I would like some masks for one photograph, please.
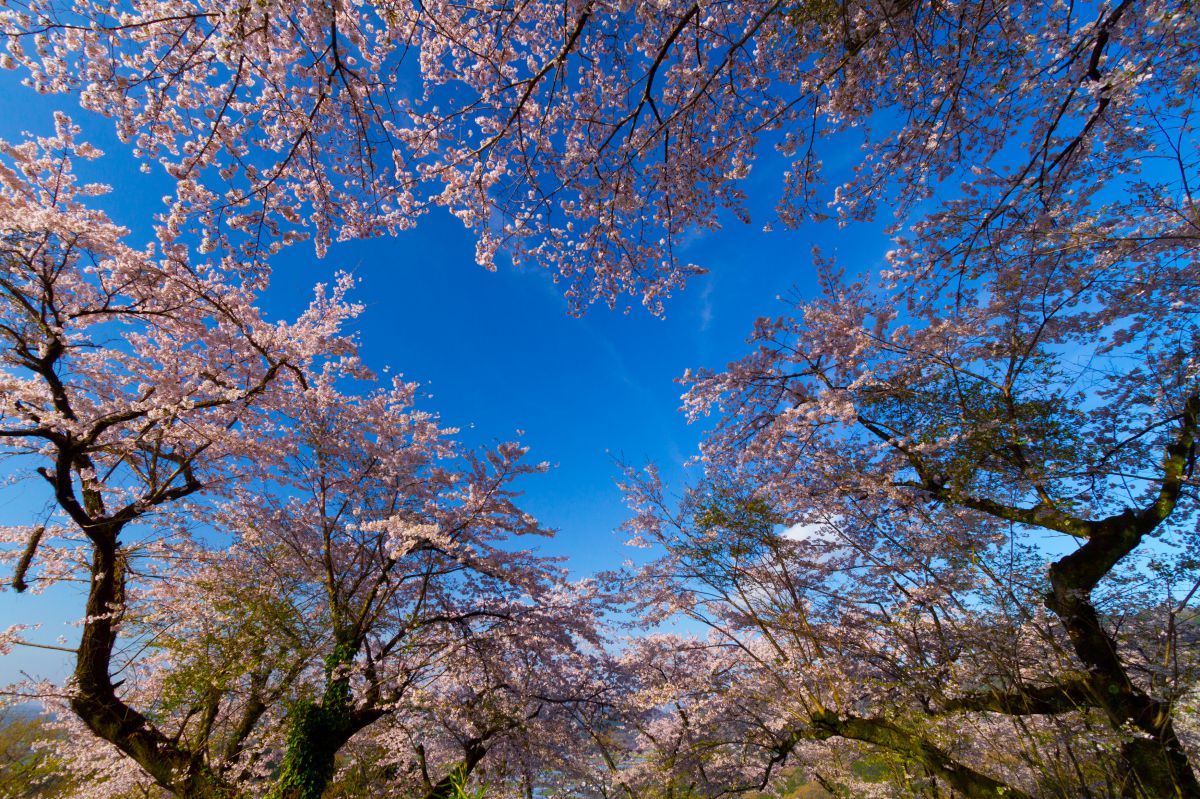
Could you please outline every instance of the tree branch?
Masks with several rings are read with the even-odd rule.
[[[956,697],[947,700],[936,713],[937,715],[968,711],[992,712],[1010,715],[1055,715],[1097,706],[1093,693],[1090,677],[1085,674],[1075,674],[1054,685],[1033,687],[1021,687],[1008,691],[996,690]]]
[[[807,736],[820,740],[838,736],[876,745],[916,761],[968,799],[995,799],[998,795],[1010,799],[1033,799],[1029,794],[975,770],[955,760],[946,752],[918,735],[908,732],[890,721],[875,718],[841,717],[831,711],[822,711],[813,715],[811,732]]]

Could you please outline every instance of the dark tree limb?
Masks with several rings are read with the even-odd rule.
[[[24,592],[28,586],[25,578],[41,540],[45,532],[44,526],[38,526],[31,532],[21,556],[14,571],[14,575],[11,584],[14,590],[18,593]]]
[[[835,736],[856,740],[884,748],[919,763],[933,775],[942,780],[956,792],[969,799],[1034,799],[1029,794],[975,770],[956,760],[943,750],[922,737],[884,719],[841,716],[831,711],[822,711],[813,715],[811,731],[805,736],[821,740]]]
[[[997,690],[954,697],[941,704],[938,713],[971,712],[992,712],[1010,715],[1055,715],[1079,711],[1097,706],[1090,677],[1085,674],[1072,675],[1051,686],[1020,687],[1010,690]]]

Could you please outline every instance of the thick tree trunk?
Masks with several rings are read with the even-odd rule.
[[[1126,734],[1131,731],[1136,737],[1122,745],[1121,756],[1128,769],[1122,791],[1124,797],[1152,799],[1200,799],[1200,785],[1174,729],[1170,705],[1147,694],[1132,682],[1118,656],[1115,643],[1103,628],[1094,608],[1078,590],[1070,588],[1069,572],[1062,568],[1061,560],[1051,568],[1052,593],[1047,596],[1047,606],[1058,615],[1066,628],[1076,654],[1089,669],[1090,703],[1104,712],[1113,728]]]
[[[1191,396],[1184,405],[1180,434],[1164,453],[1163,476],[1158,496],[1143,509],[1131,509],[1101,521],[1086,523],[1087,541],[1077,550],[1053,563],[1049,570],[1051,588],[1044,603],[1063,622],[1076,654],[1087,668],[1093,704],[1105,713],[1111,726],[1120,733],[1136,736],[1122,746],[1122,757],[1128,770],[1122,790],[1125,797],[1146,797],[1152,799],[1200,799],[1200,784],[1174,729],[1170,704],[1147,694],[1131,680],[1112,637],[1106,632],[1091,601],[1091,592],[1122,558],[1128,555],[1174,511],[1192,461],[1197,429],[1200,425],[1200,396]]]
[[[294,707],[289,715],[286,748],[279,775],[268,799],[318,799],[334,775],[336,754],[349,738],[347,721],[337,704],[327,704],[324,700],[319,704],[304,701]]]
[[[1122,746],[1122,756],[1132,768],[1122,789],[1122,796],[1152,799],[1189,799],[1200,796],[1195,776],[1187,757],[1171,729],[1170,736],[1157,739],[1136,738]]]
[[[299,703],[289,712],[286,746],[279,775],[267,799],[319,799],[335,774],[337,753],[353,735],[379,717],[380,713],[371,709],[355,711],[348,677],[340,671],[352,663],[357,653],[357,647],[350,642],[336,645],[334,652],[326,660],[326,684],[320,703],[305,701]]]
[[[87,531],[94,545],[90,588],[86,606],[86,616],[75,665],[70,703],[73,711],[96,735],[112,744],[129,756],[151,775],[157,783],[183,799],[227,799],[236,793],[207,767],[201,756],[181,749],[153,726],[145,716],[126,704],[118,697],[109,672],[117,636],[115,621],[123,609],[125,577],[123,559],[117,539],[120,526],[106,525]]]

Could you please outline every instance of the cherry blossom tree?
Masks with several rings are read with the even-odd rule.
[[[412,384],[400,384],[364,397],[345,397],[321,376],[314,376],[271,440],[282,450],[263,475],[268,490],[247,489],[221,508],[218,526],[237,535],[237,547],[254,560],[251,572],[271,575],[269,596],[284,599],[299,625],[293,646],[308,649],[307,667],[321,667],[320,690],[291,706],[281,774],[269,796],[318,798],[335,769],[334,756],[353,735],[387,714],[390,730],[400,724],[427,730],[427,713],[457,714],[458,723],[438,722],[457,730],[458,755],[435,758],[431,747],[417,759],[431,799],[447,797],[453,780],[467,778],[502,734],[519,728],[537,713],[524,707],[531,669],[552,683],[557,661],[569,663],[579,638],[596,642],[586,596],[572,593],[552,563],[503,545],[509,537],[546,533],[514,503],[511,482],[543,467],[522,465],[523,449],[509,443],[483,454],[461,453],[429,415],[412,410]]]
[[[509,443],[477,454],[461,450],[432,416],[412,408],[415,386],[397,381],[380,389],[359,362],[343,326],[359,309],[345,300],[349,278],[318,290],[315,302],[295,323],[269,323],[255,307],[262,279],[188,261],[181,245],[136,250],[121,242],[126,232],[84,203],[104,188],[78,184],[71,162],[97,156],[67,119],[59,117],[56,136],[2,148],[3,291],[3,452],[17,471],[49,485],[52,508],[41,523],[5,530],[16,590],[82,577],[90,587],[72,677],[65,689],[37,688],[44,699],[69,705],[101,751],[78,761],[94,777],[81,780],[97,793],[155,786],[182,797],[265,795],[282,799],[316,799],[336,773],[338,753],[353,736],[388,715],[416,725],[443,701],[468,714],[464,693],[481,695],[480,716],[461,719],[458,755],[449,748],[421,760],[430,799],[447,797],[452,778],[467,778],[502,734],[529,726],[538,716],[522,686],[549,685],[585,642],[596,647],[592,593],[570,589],[555,564],[505,544],[510,537],[546,534],[515,502],[513,481],[545,467],[523,464],[524,449]],[[8,630],[4,648],[20,642],[20,630]],[[492,703],[493,694],[512,694],[508,704]],[[80,746],[75,734],[61,746]]]
[[[818,258],[824,294],[756,327],[753,353],[721,370],[692,372],[686,401],[692,415],[720,415],[704,449],[705,481],[676,509],[651,472],[630,480],[639,533],[669,553],[642,574],[654,606],[702,619],[756,662],[792,719],[776,739],[781,752],[800,740],[853,739],[898,755],[950,789],[968,796],[1043,795],[1198,796],[1194,745],[1184,740],[1197,680],[1195,638],[1197,486],[1194,470],[1200,394],[1197,258],[1200,224],[1191,190],[1197,176],[1194,133],[1184,125],[1167,169],[1137,178],[1134,195],[1072,194],[1004,208],[985,247],[948,246],[945,232],[988,205],[970,196],[950,201],[899,238],[882,278],[846,279],[830,260]],[[1085,171],[1107,162],[1107,152],[1078,158]]]
[[[72,160],[96,157],[96,150],[76,141],[77,130],[60,116],[55,137],[3,147],[3,291],[4,315],[3,425],[4,453],[49,486],[57,512],[44,523],[15,531],[25,542],[12,583],[19,590],[30,582],[31,569],[40,564],[47,580],[82,570],[90,586],[73,676],[72,708],[97,735],[116,744],[162,782],[191,794],[212,781],[208,768],[120,698],[113,674],[134,553],[169,555],[169,544],[152,538],[137,542],[136,525],[159,509],[226,479],[232,463],[253,453],[253,438],[245,434],[257,409],[273,395],[290,393],[313,360],[346,347],[337,328],[355,309],[343,302],[341,288],[323,297],[295,324],[269,324],[253,309],[254,288],[211,267],[191,265],[180,247],[135,249],[121,242],[125,231],[84,203],[104,187],[78,184],[71,170]]]
[[[204,230],[205,246],[241,245],[249,252],[268,252],[297,237],[312,236],[320,250],[331,240],[403,229],[431,206],[446,206],[479,236],[478,261],[491,268],[500,254],[543,263],[560,279],[576,307],[635,294],[652,308],[698,268],[677,252],[685,233],[718,227],[725,209],[746,218],[748,205],[741,182],[769,144],[783,156],[780,216],[788,224],[832,216],[844,222],[871,218],[882,198],[901,216],[929,198],[936,187],[966,184],[968,193],[988,195],[979,212],[959,217],[945,238],[970,251],[985,245],[1006,209],[1101,186],[1142,157],[1166,110],[1185,117],[1196,90],[1196,16],[1179,2],[1019,3],[843,0],[786,5],[775,0],[527,3],[212,3],[196,0],[104,4],[23,0],[4,11],[8,66],[21,68],[38,91],[78,93],[83,106],[113,118],[120,135],[179,181],[167,228]],[[826,146],[842,161],[860,142],[864,149],[850,175],[824,167]]]

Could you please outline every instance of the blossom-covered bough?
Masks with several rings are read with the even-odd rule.
[[[774,731],[765,738],[784,757],[806,742],[839,739],[867,743],[965,796],[1196,796],[1194,691],[1200,674],[1196,648],[1196,439],[1200,429],[1199,286],[1195,244],[1180,242],[1176,254],[1102,264],[1081,248],[1047,250],[1039,232],[1024,257],[966,281],[957,276],[945,293],[869,291],[864,285],[831,287],[829,296],[797,307],[795,316],[760,323],[756,353],[718,373],[695,373],[688,398],[696,412],[722,409],[722,422],[705,447],[705,481],[676,509],[652,473],[629,481],[639,515],[632,527],[669,553],[640,572],[645,597],[660,613],[695,617],[742,652],[763,697],[775,697]],[[820,755],[806,750],[800,763],[820,772]]]
[[[113,118],[120,135],[179,181],[166,224],[173,233],[200,228],[207,247],[236,246],[248,255],[268,253],[301,235],[317,243],[405,229],[433,204],[448,208],[479,236],[478,261],[489,268],[499,255],[542,262],[559,278],[577,307],[634,294],[653,309],[696,268],[677,250],[685,232],[716,227],[725,208],[745,217],[747,204],[740,182],[771,143],[787,160],[779,211],[787,223],[832,216],[847,222],[871,217],[881,199],[903,214],[947,181],[960,179],[991,196],[982,216],[957,220],[963,235],[945,234],[968,252],[984,245],[997,216],[1076,186],[1092,189],[1077,168],[1098,146],[1112,149],[1108,166],[1123,170],[1155,129],[1147,104],[1173,113],[1194,94],[1195,27],[1185,4],[1162,1],[1073,4],[966,2],[684,2],[363,3],[51,2],[28,0],[10,5],[0,22],[7,39],[6,65],[23,69],[38,91],[77,92],[83,105]],[[823,166],[825,140],[833,134],[838,161],[861,140],[866,150],[849,178]]]
[[[1196,22],[1183,8],[1132,3],[1095,7],[1053,6],[1022,21],[1023,39],[972,39],[982,61],[1040,50],[1043,66],[1006,91],[1011,73],[999,62],[985,84],[997,105],[964,128],[926,126],[928,161],[903,156],[930,188],[956,167],[939,153],[947,144],[972,164],[959,191],[899,227],[881,276],[847,279],[830,258],[815,255],[822,294],[756,326],[752,354],[720,371],[694,371],[685,401],[693,415],[716,414],[721,422],[704,447],[705,481],[676,509],[651,474],[630,480],[638,533],[669,552],[641,575],[648,599],[663,611],[692,614],[742,650],[781,703],[774,738],[780,754],[811,741],[861,741],[932,782],[967,796],[1045,795],[1200,796],[1194,765],[1195,612],[1196,448],[1200,406],[1198,142],[1194,133]],[[967,95],[953,97],[949,122],[976,106]],[[956,62],[959,79],[982,62],[973,58]],[[917,92],[942,88],[934,81],[912,85]]]

